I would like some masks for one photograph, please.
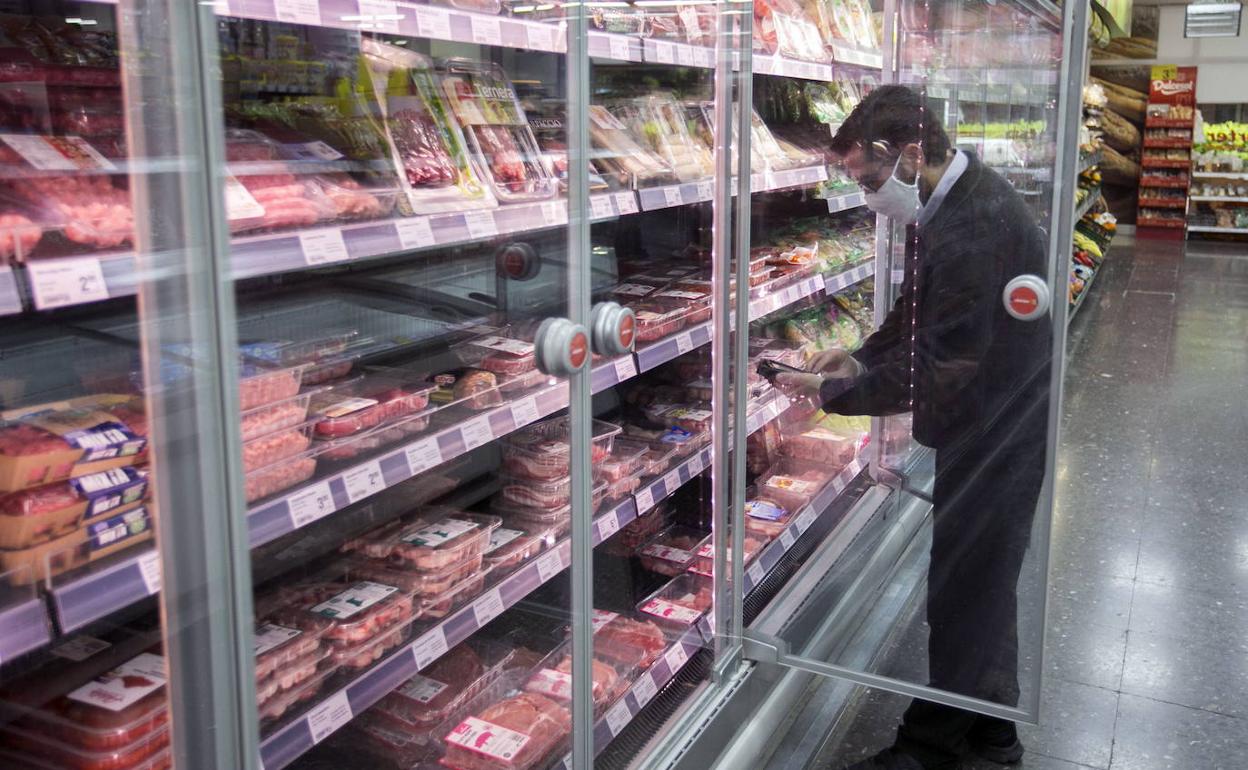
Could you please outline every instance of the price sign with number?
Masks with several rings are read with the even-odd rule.
[[[650,510],[654,505],[652,488],[649,486],[640,489],[635,495],[635,502],[639,515],[643,514]]]
[[[493,440],[493,433],[487,416],[480,416],[463,424],[460,429],[462,439],[466,450],[470,450],[483,445]]]
[[[681,205],[683,201],[680,187],[677,185],[674,185],[663,188],[665,204],[669,207]]]
[[[343,473],[342,478],[350,501],[355,502],[378,493],[385,489],[385,483],[379,463],[374,460],[350,469]]]
[[[757,560],[749,566],[746,571],[751,586],[757,586],[762,580],[765,574],[760,560]]]
[[[339,262],[351,259],[341,230],[331,228],[319,230],[302,232],[299,235],[300,246],[306,263],[312,266]]]
[[[463,214],[468,233],[471,238],[490,238],[498,235],[498,228],[493,213],[489,211],[474,211]]]
[[[351,720],[353,716],[350,704],[345,689],[335,694],[312,709],[307,715],[307,723],[314,744],[318,744],[331,734]]]
[[[443,628],[436,627],[417,639],[412,647],[415,663],[419,669],[423,669],[448,651],[448,645]]]
[[[422,36],[444,40],[451,39],[451,30],[449,13],[443,9],[420,6],[416,6],[410,9],[414,11],[418,27]]]
[[[320,13],[319,0],[275,0],[274,4],[277,20],[283,22],[315,26],[320,26],[322,22]]]
[[[331,513],[336,509],[328,482],[323,481],[314,484],[291,495],[287,499],[287,503],[290,513],[293,529],[298,529]]]
[[[623,382],[637,375],[633,356],[629,355],[618,359],[614,363],[617,384]]]
[[[405,249],[413,249],[427,247],[435,244],[436,240],[432,230],[429,218],[425,217],[411,217],[396,220],[395,224],[401,246]]]
[[[138,565],[147,595],[153,595],[159,591],[161,583],[161,564],[158,550],[154,550],[139,556]]]
[[[100,260],[93,258],[67,258],[63,259],[31,261],[28,266],[32,292],[37,309],[44,310],[109,299],[109,293],[104,278]]]
[[[603,219],[612,217],[614,213],[610,196],[606,195],[595,195],[590,196],[591,216],[595,219]]]
[[[405,454],[411,475],[415,475],[438,465],[442,462],[442,454],[436,438],[430,438],[415,443],[405,448]]]
[[[498,588],[494,588],[477,599],[473,604],[473,613],[479,628],[484,626],[503,612],[505,608]]]
[[[384,32],[394,34],[399,34],[399,22],[405,15],[398,11],[396,4],[393,0],[358,0],[358,6],[361,28],[376,32]]]
[[[631,714],[625,700],[621,699],[612,708],[608,710],[605,716],[605,720],[613,736],[618,735],[627,726],[631,719]]]
[[[796,538],[791,527],[782,531],[779,537],[779,541],[786,550],[790,548],[795,543]]]
[[[614,194],[615,203],[620,214],[636,213],[638,210],[637,200],[633,192],[621,192]]]
[[[565,201],[551,201],[542,203],[542,215],[545,225],[550,226],[564,225],[568,223],[568,213]]]
[[[656,58],[659,63],[665,63],[669,64],[674,63],[674,45],[661,41],[655,41],[655,48]]]
[[[637,681],[632,688],[632,692],[639,706],[643,706],[649,702],[657,693],[657,687],[650,672],[645,672]]]
[[[519,428],[534,422],[539,418],[539,414],[535,399],[531,396],[514,403],[511,407],[511,413],[515,427]]]
[[[677,643],[665,654],[665,658],[673,675],[689,660],[683,645],[683,644]]]
[[[692,336],[688,333],[683,333],[676,337],[676,343],[679,354],[683,354],[688,352],[693,349],[693,345]]]
[[[616,512],[612,511],[611,513],[604,515],[597,523],[599,538],[599,542],[605,541],[617,532],[620,526],[618,516]]]
[[[482,45],[502,45],[502,40],[500,19],[496,16],[471,16],[472,42]]]
[[[630,60],[631,56],[629,38],[612,34],[609,39],[610,57],[617,60]]]
[[[563,570],[563,563],[560,551],[556,549],[543,554],[536,562],[539,577],[542,582],[546,582]]]

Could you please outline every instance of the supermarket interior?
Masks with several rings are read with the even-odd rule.
[[[1244,442],[1248,424],[1248,86],[1242,3],[1143,0],[0,0],[0,768],[44,770],[508,770],[1071,769],[1236,768],[1248,754],[1248,660],[1235,642],[1248,624]]]

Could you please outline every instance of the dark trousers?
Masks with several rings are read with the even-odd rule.
[[[930,685],[934,688],[1006,705],[1018,704],[1017,582],[1031,535],[1032,523],[1044,475],[1045,425],[1037,417],[1015,423],[1007,433],[984,437],[971,449],[962,453],[937,451],[936,476],[933,492],[933,535],[928,582],[927,608]],[[968,750],[968,738],[1009,734],[1010,723],[955,708],[915,699],[907,711],[895,745],[931,767],[950,762]]]

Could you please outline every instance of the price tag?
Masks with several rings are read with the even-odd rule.
[[[472,42],[482,45],[500,46],[502,44],[501,25],[498,16],[471,16],[471,22]]]
[[[159,591],[161,583],[161,565],[158,551],[154,550],[144,554],[138,558],[138,565],[147,595],[154,595]]]
[[[503,612],[505,608],[498,588],[494,588],[481,596],[473,602],[473,612],[479,628],[483,627]]]
[[[498,235],[498,228],[492,211],[472,211],[462,214],[470,237],[476,239],[494,237]]]
[[[309,712],[306,719],[314,744],[318,744],[327,737],[352,719],[353,715],[346,691],[342,690],[336,693],[326,700],[318,705]]]
[[[663,478],[664,485],[669,495],[676,491],[682,484],[681,478],[678,469],[671,470]]]
[[[677,63],[681,66],[691,67],[695,64],[693,51],[689,46],[681,45],[675,46]]]
[[[746,573],[751,586],[757,586],[763,580],[765,573],[760,560],[757,560],[747,567]]]
[[[543,583],[549,580],[562,571],[564,567],[560,551],[556,549],[543,554],[536,562],[539,578]]]
[[[713,183],[708,180],[699,182],[697,186],[699,200],[708,201],[713,198]]]
[[[612,736],[618,736],[628,724],[631,720],[632,716],[626,701],[622,699],[606,712],[605,717],[606,722],[611,732]]]
[[[620,214],[636,213],[638,210],[637,200],[635,196],[632,192],[620,192],[614,194],[616,207]]]
[[[413,249],[427,247],[435,244],[436,240],[432,230],[429,218],[425,217],[413,217],[396,220],[395,224],[401,246],[405,249]]]
[[[516,428],[519,428],[532,423],[539,419],[539,414],[535,399],[531,396],[512,404],[511,411],[513,422]]]
[[[483,415],[475,418],[461,425],[460,432],[466,450],[474,449],[493,440],[493,434],[487,417]]]
[[[631,49],[628,37],[616,35],[609,36],[610,56],[613,59],[627,61],[631,59]]]
[[[277,20],[283,22],[316,26],[322,25],[319,4],[319,0],[275,0],[275,8]]]
[[[36,260],[29,263],[28,268],[36,309],[45,310],[109,299],[108,289],[104,279],[100,260],[93,258],[68,258],[52,260]]]
[[[654,506],[653,493],[650,485],[640,489],[634,496],[639,515],[644,514]]]
[[[429,438],[410,445],[404,449],[410,473],[415,475],[438,465],[443,461],[441,451],[436,438]]]
[[[399,21],[404,16],[397,11],[396,3],[391,0],[358,0],[358,7],[360,18],[359,26],[363,29],[394,34],[399,34]]]
[[[670,43],[662,41],[655,41],[655,48],[656,58],[659,63],[665,63],[669,64],[674,63],[674,46]]]
[[[435,627],[415,641],[411,648],[417,668],[422,670],[447,652],[448,646],[444,631],[441,627]]]
[[[559,50],[555,43],[555,29],[544,24],[537,23],[526,25],[526,39],[528,47],[534,50],[551,51],[555,51]]]
[[[324,229],[299,233],[299,240],[306,264],[311,265],[320,265],[348,260],[350,257],[341,231],[336,229]]]
[[[50,653],[58,657],[78,662],[85,660],[112,646],[109,642],[86,635],[82,635],[74,638],[59,646],[51,649]]]
[[[604,219],[612,217],[614,213],[611,201],[610,196],[606,195],[594,195],[590,196],[591,216],[594,219]]]
[[[808,507],[795,519],[795,526],[799,532],[805,532],[813,523],[815,517],[815,513],[813,509]]]
[[[353,503],[383,491],[386,485],[378,461],[373,460],[352,468],[343,473],[342,479],[346,488],[348,499]]]
[[[413,7],[420,35],[426,37],[447,40],[452,39],[449,13],[444,9],[421,6]]]
[[[699,453],[686,462],[686,466],[688,474],[691,478],[702,472],[704,465],[701,454]]]
[[[666,206],[671,207],[681,205],[683,201],[680,188],[677,184],[663,188],[663,192]]]
[[[782,531],[779,537],[779,540],[781,544],[786,551],[794,544],[796,537],[791,527]]]
[[[616,512],[612,511],[599,519],[597,523],[598,535],[599,535],[598,542],[604,542],[618,531],[620,527],[618,516]]]
[[[676,337],[676,344],[678,353],[683,355],[693,349],[694,345],[693,346],[692,336],[686,332]]]
[[[633,686],[632,692],[639,706],[642,707],[650,701],[657,693],[657,687],[651,675],[647,672],[642,675]]]
[[[293,529],[299,529],[333,512],[335,508],[331,491],[327,481],[322,481],[291,495],[287,499],[287,503],[290,513]]]
[[[682,643],[677,643],[664,656],[672,673],[674,674],[689,660]]]
[[[541,207],[543,220],[546,226],[553,226],[566,225],[568,222],[568,214],[565,200],[555,201],[543,202]]]
[[[615,360],[614,365],[617,383],[625,382],[637,374],[633,357],[629,355]]]

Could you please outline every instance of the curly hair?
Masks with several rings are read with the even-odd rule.
[[[833,138],[830,149],[838,155],[845,156],[856,145],[864,147],[867,153],[871,154],[872,143],[881,140],[896,148],[917,141],[922,145],[927,165],[938,165],[945,160],[951,144],[939,118],[927,108],[922,97],[912,89],[899,85],[886,85],[876,89],[866,96],[840,126]]]

